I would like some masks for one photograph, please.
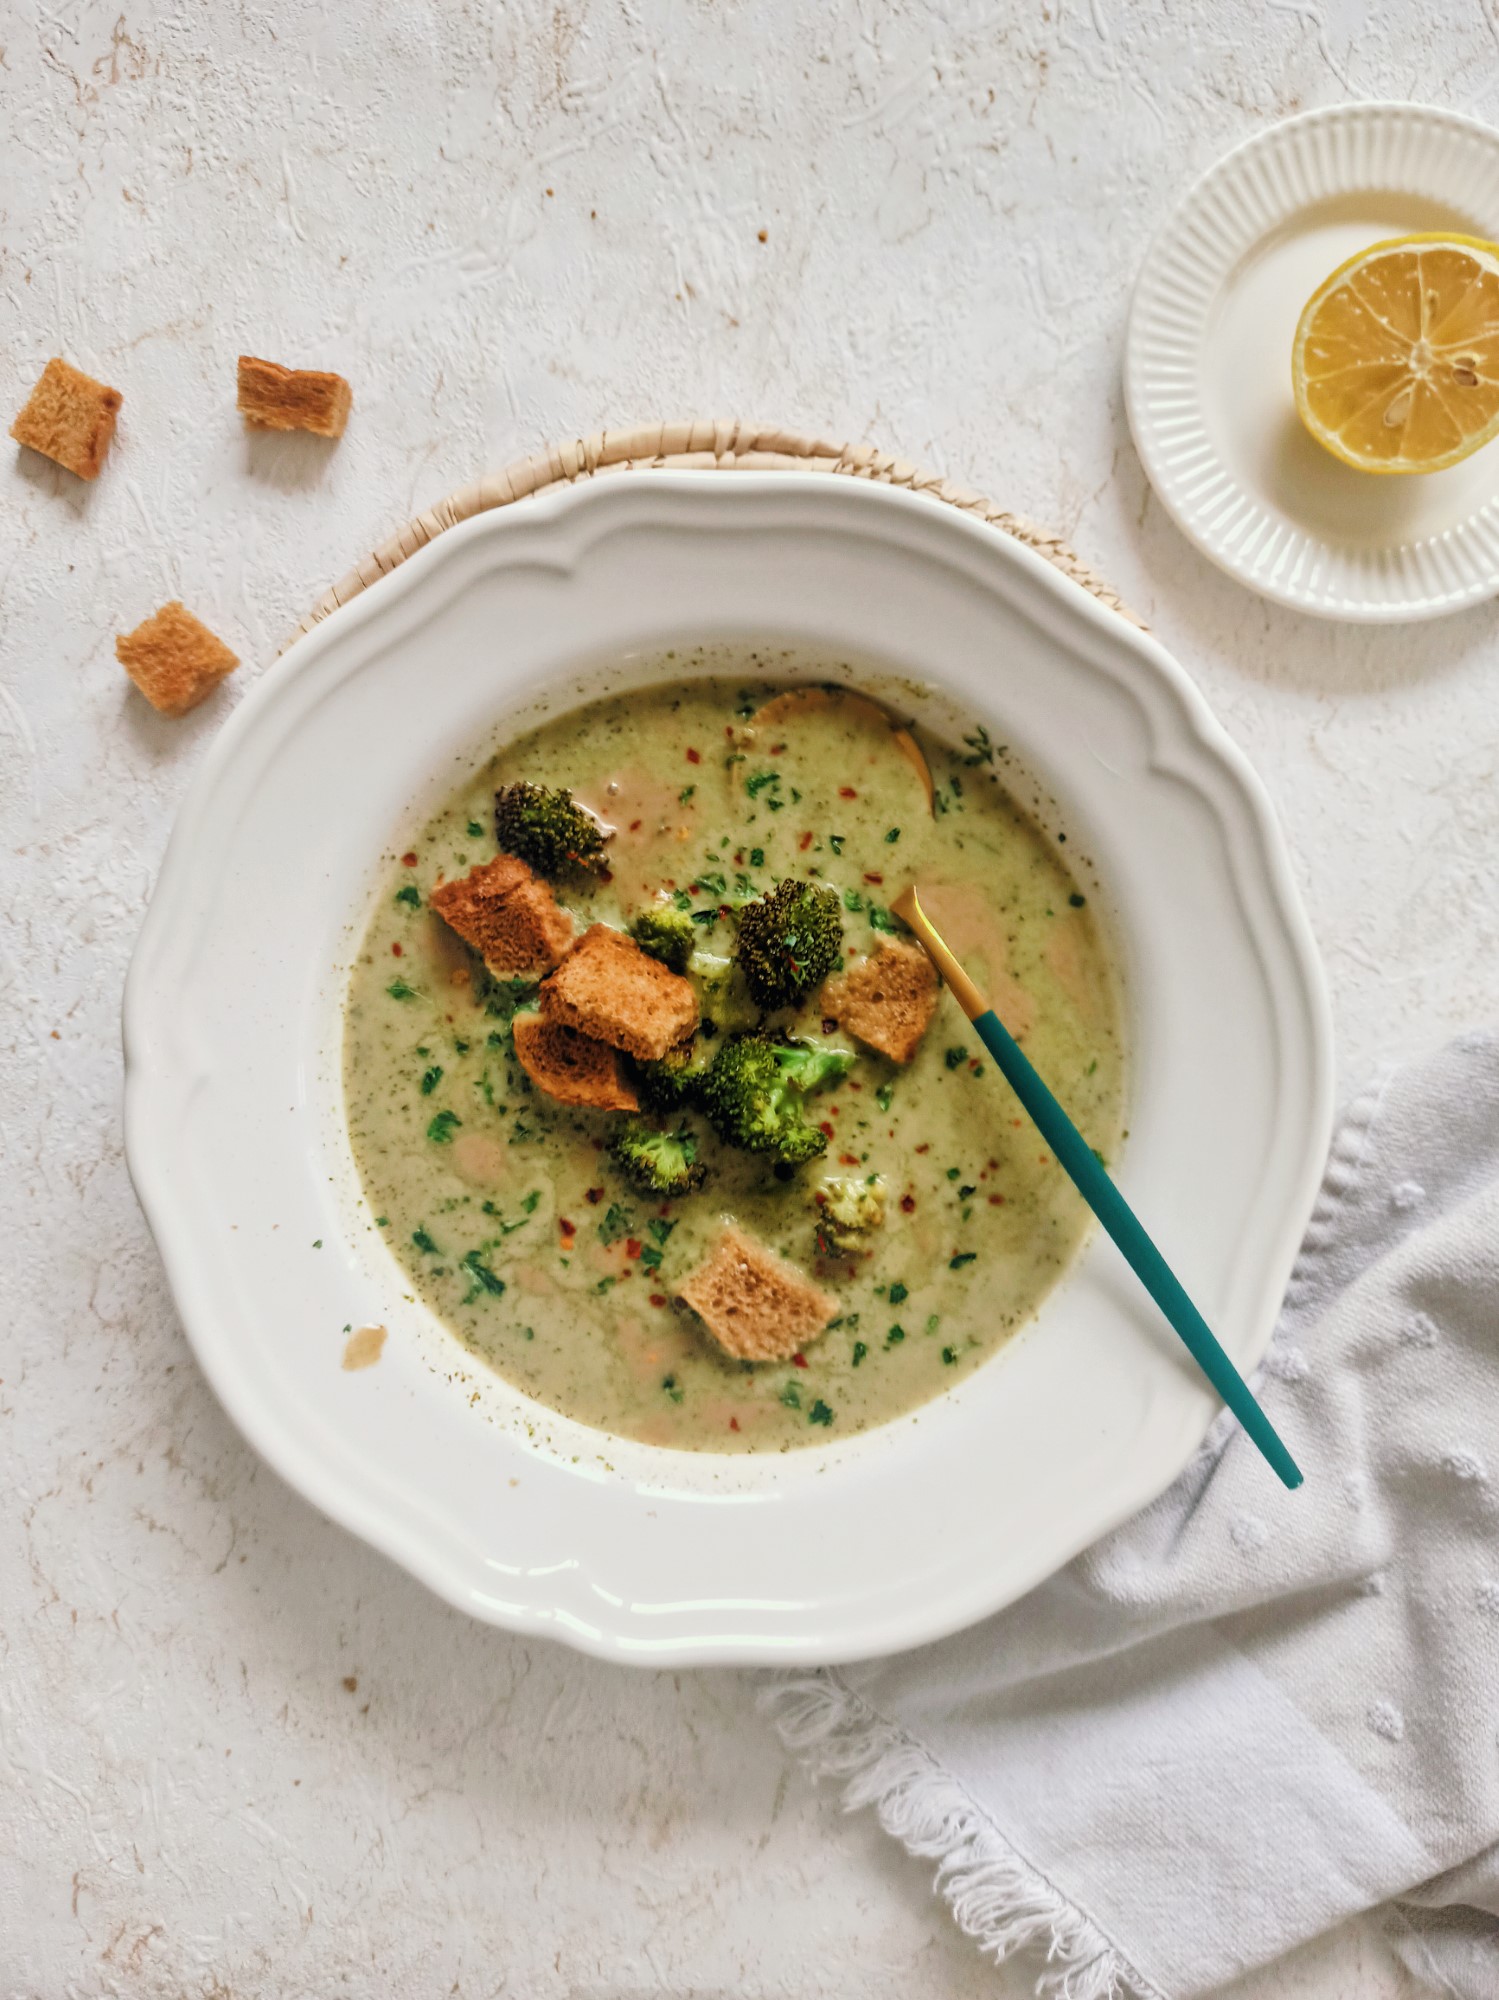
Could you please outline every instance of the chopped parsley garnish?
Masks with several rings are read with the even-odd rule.
[[[973,733],[964,736],[962,740],[969,747],[971,754],[964,758],[964,763],[970,766],[993,765],[995,756],[995,748],[986,729],[979,725]]]
[[[801,1409],[801,1402],[799,1388],[795,1381],[788,1381],[783,1387],[780,1393],[779,1400],[785,1407],[793,1409]]]
[[[886,844],[894,844],[898,842],[901,836],[901,829],[898,827],[894,827],[886,831],[884,838]]]
[[[958,1069],[968,1058],[968,1052],[965,1046],[953,1046],[946,1049],[944,1053],[944,1060],[946,1068],[950,1071]]]
[[[958,1195],[960,1199],[967,1199],[974,1195],[977,1191],[976,1186],[972,1184],[964,1184],[959,1186],[958,1191]]]
[[[497,1297],[503,1295],[506,1289],[505,1282],[496,1275],[491,1268],[482,1261],[480,1251],[476,1249],[467,1253],[460,1261],[460,1267],[474,1283],[469,1296],[470,1300],[481,1292]]]
[[[764,850],[758,847],[753,847],[749,852],[750,865],[754,867],[762,867],[765,861]]]
[[[1084,895],[1075,891],[1069,895],[1069,905],[1073,908],[1080,908],[1084,907],[1086,903],[1086,899]]]
[[[684,1391],[677,1383],[674,1375],[669,1375],[663,1378],[661,1386],[666,1395],[675,1403],[679,1404],[683,1401]]]
[[[523,1200],[521,1205],[528,1215],[534,1213],[540,1199],[540,1190],[532,1190]]]
[[[509,1144],[513,1144],[528,1142],[534,1135],[532,1129],[526,1125],[518,1117],[511,1129]]]
[[[841,856],[846,836],[840,835],[831,835],[827,837],[829,846],[835,855]]]
[[[716,907],[692,911],[690,920],[694,923],[706,927],[710,927],[718,923],[720,916],[720,912]]]
[[[469,837],[477,839],[484,837],[485,829],[482,823],[472,819],[467,822],[466,830]]]
[[[650,1233],[659,1245],[664,1245],[676,1226],[675,1220],[659,1218],[650,1219],[647,1226]]]
[[[897,922],[889,910],[871,902],[868,907],[868,919],[871,927],[877,931],[893,935],[898,929]]]
[[[640,1262],[643,1271],[654,1272],[660,1269],[663,1259],[663,1251],[658,1245],[648,1244],[641,1249]]]
[[[939,1323],[939,1314],[933,1313],[929,1315],[926,1323],[925,1332],[929,1335],[936,1331]]]
[[[692,899],[688,893],[679,889],[673,892],[672,900],[675,908],[682,911],[690,911],[692,907]]]
[[[867,1345],[862,1341],[855,1341],[852,1350],[852,1365],[856,1367],[866,1358],[868,1351]]]
[[[954,1166],[946,1171],[946,1178],[950,1181],[956,1181],[959,1177],[961,1169]]]
[[[852,912],[861,912],[864,908],[864,903],[861,893],[855,890],[845,890],[843,899],[845,908]]]
[[[687,785],[679,794],[679,803],[686,804],[694,797],[696,789],[696,785]]]
[[[897,1305],[905,1301],[909,1294],[907,1286],[899,1280],[890,1285],[888,1292],[889,1303]]]
[[[421,1095],[430,1096],[443,1077],[444,1072],[442,1066],[434,1064],[425,1070],[422,1076],[420,1084]]]
[[[399,975],[388,984],[386,991],[389,996],[398,1001],[406,1001],[416,997],[415,990]]]
[[[956,1350],[950,1346],[944,1346],[941,1351],[941,1358],[944,1364],[953,1365],[958,1358]]]
[[[697,878],[698,885],[709,894],[722,897],[727,891],[726,878],[721,872],[702,872]]]
[[[826,1426],[831,1425],[833,1418],[833,1411],[823,1400],[817,1399],[807,1414],[810,1423]]]
[[[420,893],[414,885],[408,883],[402,886],[395,894],[394,899],[398,904],[402,904],[414,909],[419,908],[421,903]]]
[[[949,1269],[958,1269],[976,1260],[977,1252],[965,1252],[953,1255],[949,1261]]]
[[[888,1083],[879,1087],[876,1093],[876,1100],[882,1112],[889,1113],[893,1102],[893,1086]]]
[[[418,1227],[413,1233],[411,1240],[416,1247],[425,1254],[441,1254],[438,1246],[424,1225]]]
[[[781,781],[780,774],[775,771],[765,771],[750,774],[745,781],[747,794],[753,799],[758,799],[762,792],[779,787]]]
[[[598,1227],[598,1233],[601,1243],[608,1246],[629,1235],[634,1226],[632,1214],[620,1204],[611,1203]]]
[[[887,1346],[900,1344],[905,1338],[904,1328],[898,1323],[891,1325],[888,1331],[886,1342]]]
[[[430,1141],[437,1144],[448,1144],[452,1142],[454,1128],[460,1125],[462,1121],[457,1114],[450,1109],[444,1109],[436,1114],[427,1127],[427,1136]]]

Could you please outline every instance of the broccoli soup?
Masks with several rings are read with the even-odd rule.
[[[889,905],[913,879],[932,917],[1104,1159],[1121,1140],[1123,1062],[1117,989],[1086,885],[1069,870],[1065,828],[1045,832],[1005,790],[1006,752],[978,728],[957,744],[912,736],[872,701],[846,690],[703,679],[641,689],[568,712],[507,744],[438,811],[390,866],[350,976],[343,1075],[352,1145],[374,1220],[414,1291],[471,1351],[536,1401],[595,1428],[663,1447],[775,1452],[848,1436],[911,1412],[979,1367],[1036,1308],[1084,1237],[1088,1214]]]

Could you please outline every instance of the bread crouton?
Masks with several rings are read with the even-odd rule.
[[[491,972],[508,976],[546,972],[556,965],[573,941],[573,920],[556,902],[551,890],[518,858],[502,854],[492,861],[473,868],[465,878],[439,884],[430,894],[430,903],[447,924],[480,954]]]
[[[935,1013],[939,987],[937,975],[925,953],[917,946],[898,940],[883,940],[873,955],[826,985],[820,1002],[827,1014],[863,1042],[899,1064],[911,1061]]]
[[[677,1295],[697,1313],[721,1348],[733,1358],[754,1362],[786,1360],[821,1333],[840,1310],[840,1300],[820,1288],[800,1270],[731,1223],[725,1226],[706,1260],[680,1282]]]
[[[657,1061],[695,1032],[699,1021],[698,1001],[692,983],[648,955],[626,935],[601,923],[590,926],[540,989],[540,1006],[545,1017],[624,1050],[640,1060]]]
[[[89,377],[59,357],[50,359],[9,433],[18,442],[49,457],[81,479],[91,481],[98,476],[111,441],[123,399],[120,392]]]
[[[350,383],[336,373],[292,369],[252,356],[242,355],[238,357],[237,406],[251,428],[282,431],[303,430],[334,440],[343,434],[352,404]]]
[[[517,1058],[538,1088],[562,1104],[599,1110],[638,1111],[638,1097],[624,1075],[619,1051],[533,1013],[516,1015],[512,1025]]]
[[[206,698],[223,678],[239,664],[237,656],[178,601],[169,602],[130,633],[116,637],[115,654],[136,686],[159,712],[175,717],[186,713]]]

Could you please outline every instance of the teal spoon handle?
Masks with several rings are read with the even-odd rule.
[[[1057,1159],[1221,1398],[1287,1488],[1298,1488],[1304,1476],[1243,1379],[1169,1267],[1145,1229],[1077,1129],[992,1009],[972,1019],[974,1028]]]

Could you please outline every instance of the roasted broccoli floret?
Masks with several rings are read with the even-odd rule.
[[[690,1042],[670,1050],[659,1060],[634,1060],[633,1070],[639,1097],[647,1110],[665,1114],[676,1112],[696,1102],[707,1069]]]
[[[610,1158],[632,1185],[644,1193],[669,1199],[690,1193],[701,1186],[706,1177],[706,1166],[697,1158],[698,1142],[690,1128],[683,1124],[673,1132],[657,1130],[633,1118],[617,1129],[609,1144]]]
[[[750,996],[743,974],[733,960],[699,950],[694,953],[687,970],[697,990],[703,1019],[703,1033],[724,1034],[751,1029],[757,1025],[762,1011]]]
[[[669,905],[655,905],[636,916],[629,926],[630,935],[641,949],[676,973],[685,973],[694,948],[696,933],[689,914]]]
[[[776,1041],[757,1035],[735,1035],[720,1044],[702,1084],[702,1103],[715,1130],[731,1144],[794,1166],[817,1156],[826,1150],[826,1135],[802,1115],[805,1094],[846,1074],[855,1059],[848,1050],[813,1048],[790,1040]]]
[[[552,789],[520,781],[502,788],[496,793],[495,820],[497,842],[502,851],[519,857],[544,876],[555,878],[570,869],[599,872],[608,831],[564,789]]]
[[[817,1210],[815,1241],[819,1255],[832,1256],[856,1253],[866,1248],[868,1236],[883,1225],[885,1218],[885,1185],[877,1176],[867,1180],[836,1178],[824,1182],[813,1195]]]
[[[766,1010],[799,1004],[842,962],[841,901],[836,891],[824,885],[787,878],[767,895],[744,905],[740,912],[737,960],[756,1004]]]

